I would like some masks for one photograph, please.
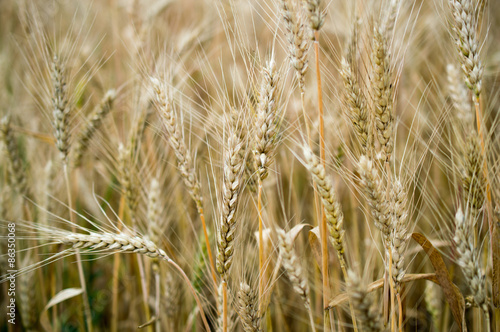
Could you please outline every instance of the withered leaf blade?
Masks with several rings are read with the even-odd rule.
[[[294,243],[296,239],[299,234],[305,227],[312,228],[312,226],[308,224],[302,223],[293,227],[287,234],[292,238],[292,239]]]
[[[413,233],[412,237],[424,250],[428,256],[435,271],[436,276],[443,291],[446,299],[450,306],[453,316],[461,331],[465,331],[465,326],[464,322],[465,316],[465,302],[463,296],[457,286],[452,281],[443,259],[441,255],[424,235],[419,233]]]
[[[44,311],[45,311],[58,304],[69,299],[84,293],[82,288],[68,288],[62,290],[55,295],[47,304],[44,309]]]
[[[317,226],[311,230],[309,231],[308,238],[309,242],[313,255],[320,270],[321,270],[322,264],[322,255],[320,237],[319,227]]]

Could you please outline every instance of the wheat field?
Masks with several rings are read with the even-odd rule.
[[[0,0],[0,325],[0,331],[339,331],[500,331],[500,44],[500,8],[497,0],[114,0],[92,1],[60,0]]]

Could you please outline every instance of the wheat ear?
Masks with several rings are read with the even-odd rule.
[[[8,161],[9,163],[9,171],[12,176],[11,180],[14,188],[23,195],[28,195],[28,188],[26,180],[26,176],[24,166],[21,157],[18,145],[13,133],[9,116],[4,116],[0,122],[0,140],[4,143]]]
[[[405,274],[404,258],[407,246],[410,236],[408,226],[408,205],[406,192],[402,184],[399,180],[393,182],[392,197],[392,209],[393,211],[392,216],[393,232],[391,237],[392,263],[392,276],[396,295],[400,296],[401,286],[401,281]]]
[[[309,297],[310,289],[302,268],[301,263],[293,247],[293,239],[284,230],[280,229],[277,231],[279,239],[280,256],[282,259],[282,263],[293,286],[293,288],[301,297],[308,312],[312,331],[316,331],[314,322],[314,318],[311,307]]]
[[[242,183],[243,163],[240,153],[242,144],[234,133],[231,133],[226,148],[224,157],[223,182],[221,208],[221,220],[218,228],[217,247],[217,257],[216,264],[217,270],[223,279],[221,285],[222,291],[223,307],[222,309],[223,331],[226,332],[228,328],[227,283],[231,266],[233,261],[236,226],[236,212]]]
[[[310,26],[313,31],[319,31],[322,27],[324,25],[325,19],[325,15],[320,8],[321,2],[320,0],[304,0],[304,1],[309,18],[309,22]]]
[[[274,159],[274,152],[279,141],[280,137],[279,131],[281,123],[281,108],[279,107],[278,90],[279,75],[276,69],[276,64],[274,60],[270,60],[263,69],[263,77],[257,111],[255,142],[254,153],[258,175],[261,180],[265,179],[268,175],[268,170]]]
[[[189,193],[196,205],[201,220],[205,238],[207,245],[207,251],[214,285],[217,289],[217,280],[215,270],[215,266],[208,236],[208,232],[205,220],[203,206],[203,201],[200,190],[201,185],[194,167],[191,154],[184,141],[171,100],[167,96],[167,88],[158,78],[151,78],[154,102],[163,120],[163,123],[167,133],[168,141],[176,156],[179,171],[186,187]]]
[[[361,153],[366,154],[367,152],[369,136],[369,113],[366,104],[366,100],[359,86],[356,75],[352,70],[351,66],[345,58],[342,58],[341,65],[341,75],[343,79],[345,90],[346,102],[348,109],[348,115],[361,146]]]
[[[476,219],[484,206],[486,199],[486,179],[483,171],[484,159],[481,150],[478,134],[472,133],[467,138],[464,151],[464,160],[462,180],[462,184],[464,191],[465,200],[473,218]]]
[[[380,314],[373,310],[374,304],[373,300],[371,299],[367,290],[362,284],[360,278],[352,270],[348,270],[348,286],[350,298],[355,308],[356,308],[357,316],[361,324],[361,331],[370,331],[372,332],[383,331],[381,322],[380,321]]]
[[[54,89],[52,102],[53,106],[53,120],[54,132],[56,140],[56,146],[60,153],[61,160],[66,164],[70,146],[70,129],[69,125],[70,109],[68,102],[64,69],[58,57],[54,56],[52,68],[52,73],[53,89]]]
[[[376,130],[376,137],[381,147],[382,157],[385,161],[390,159],[393,148],[393,125],[394,119],[392,93],[393,88],[391,80],[390,54],[387,39],[385,35],[386,32],[383,27],[374,28],[374,32],[371,61],[372,59],[372,68],[371,87],[374,109],[374,115]]]
[[[448,92],[453,105],[456,112],[455,116],[459,123],[466,128],[472,129],[474,120],[471,102],[469,96],[467,88],[463,82],[461,78],[460,72],[457,67],[452,64],[448,64],[447,68]]]
[[[330,178],[326,176],[324,167],[320,164],[319,160],[308,147],[303,147],[304,155],[307,168],[311,174],[315,185],[315,187],[318,192],[324,208],[331,241],[337,252],[341,264],[345,269],[345,247],[344,242],[343,215],[340,204],[337,199],[334,191],[332,182]]]
[[[474,93],[478,97],[481,92],[481,87],[483,71],[483,66],[480,60],[479,51],[479,43],[477,37],[477,22],[475,18],[475,10],[473,1],[469,0],[449,0],[450,5],[454,21],[452,26],[455,36],[455,41],[462,65],[462,69],[465,75],[465,81],[467,85]]]
[[[105,232],[100,233],[90,232],[88,234],[62,231],[57,231],[46,234],[58,242],[71,247],[70,250],[77,252],[84,249],[88,252],[92,252],[97,253],[111,251],[126,253],[134,253],[166,261],[174,267],[182,276],[188,285],[198,305],[205,328],[210,332],[210,328],[206,318],[202,304],[188,277],[179,265],[170,258],[163,249],[159,248],[155,243],[140,236],[136,235],[131,235],[122,232],[117,234],[113,233]]]
[[[236,211],[242,183],[241,181],[243,166],[243,162],[239,153],[241,149],[241,143],[236,135],[232,134],[228,141],[224,159],[224,171],[221,207],[221,219],[218,232],[217,246],[218,250],[217,259],[217,269],[223,279],[227,281],[229,271],[231,267],[234,251],[234,244],[236,228]]]
[[[31,270],[26,273],[19,275],[19,294],[20,309],[22,325],[25,330],[29,332],[37,331],[36,325],[39,312],[37,311],[36,290],[36,282],[35,271]],[[29,265],[32,260],[28,255],[24,260],[25,266]]]
[[[80,167],[83,155],[87,149],[89,142],[94,134],[100,127],[103,121],[106,116],[111,110],[114,101],[116,97],[116,93],[115,90],[109,90],[105,95],[101,101],[99,105],[93,112],[90,116],[76,141],[76,144],[73,150],[74,158],[74,167]]]
[[[455,243],[458,254],[458,263],[462,268],[463,273],[470,287],[475,302],[484,312],[486,320],[486,325],[489,332],[490,321],[486,290],[485,278],[479,264],[479,258],[473,243],[473,236],[472,232],[473,226],[470,222],[470,217],[466,217],[460,207],[455,216],[455,224],[456,228],[453,240]]]
[[[130,220],[135,227],[136,223],[136,209],[139,203],[138,186],[137,180],[135,172],[135,166],[131,157],[132,153],[130,149],[132,145],[128,144],[126,147],[120,143],[118,149],[119,174],[120,178],[119,179],[121,186],[122,194],[125,198],[126,203],[128,208]]]
[[[254,157],[251,153],[254,146],[253,143],[254,142],[252,134],[247,121],[242,110],[238,111],[237,109],[233,108],[230,113],[231,119],[231,126],[234,130],[238,137],[241,143],[240,156],[243,161],[244,159],[244,168],[245,168],[242,179],[246,187],[252,192],[256,192],[257,188],[257,182],[255,179],[255,166]]]
[[[283,18],[288,35],[289,49],[289,55],[292,65],[295,70],[296,76],[301,93],[305,93],[305,76],[307,71],[308,65],[307,55],[309,50],[310,44],[307,35],[307,31],[305,25],[302,21],[300,13],[296,9],[290,2],[290,0],[281,0],[281,5],[283,14]]]
[[[372,214],[375,225],[383,233],[384,244],[387,248],[390,238],[392,230],[392,226],[390,216],[390,206],[387,201],[385,195],[377,170],[374,166],[372,161],[365,156],[361,156],[358,165],[358,170],[361,177],[361,183],[364,188]]]
[[[243,282],[240,285],[237,295],[237,307],[240,319],[242,323],[245,332],[258,332],[262,331],[260,325],[261,327],[261,317],[259,313],[258,295],[247,283]]]

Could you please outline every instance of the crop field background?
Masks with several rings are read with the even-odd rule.
[[[500,331],[500,2],[496,0],[39,0],[1,0],[0,13],[0,331],[357,331]]]

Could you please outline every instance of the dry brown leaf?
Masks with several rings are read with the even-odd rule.
[[[317,226],[310,230],[308,236],[310,246],[312,250],[313,255],[320,270],[322,269],[322,255],[320,237],[319,227]]]
[[[312,225],[302,223],[295,226],[289,231],[288,230],[287,236],[291,237],[293,240],[294,243],[297,237],[304,227],[308,227],[312,228]]]
[[[413,233],[412,237],[424,250],[428,256],[435,270],[436,276],[443,291],[446,299],[452,311],[453,316],[461,331],[466,329],[464,322],[465,316],[465,301],[459,289],[452,281],[441,254],[435,249],[429,240],[423,235],[419,233]]]

